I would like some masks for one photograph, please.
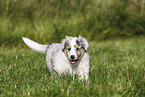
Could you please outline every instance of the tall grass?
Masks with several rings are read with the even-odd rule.
[[[10,44],[17,45],[21,40],[20,36],[25,36],[33,39],[38,40],[43,43],[50,42],[58,42],[66,35],[76,36],[81,35],[85,37],[89,40],[102,40],[111,38],[122,37],[129,37],[141,35],[145,35],[145,17],[144,19],[145,13],[144,4],[142,4],[143,0],[140,2],[137,0],[58,0],[22,0],[1,0],[0,3],[0,44],[3,45],[12,45]]]

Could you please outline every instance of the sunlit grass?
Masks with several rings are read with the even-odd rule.
[[[33,96],[52,96],[50,97],[59,96],[63,97],[68,96],[78,97],[85,96],[99,96],[108,97],[112,96],[116,97],[121,96],[137,96],[139,97],[144,96],[145,92],[145,49],[145,39],[143,35],[145,35],[145,14],[143,0],[74,0],[47,0],[49,1],[43,0],[1,0],[0,3],[0,75],[0,95],[5,97],[14,96]],[[45,59],[45,55],[40,54],[32,51],[22,42],[22,35],[43,44],[49,42],[58,42],[66,36],[64,35],[77,36],[81,35],[88,39],[90,45],[89,49],[90,59],[90,77],[88,83],[78,81],[77,79],[73,80],[70,76],[56,78],[51,76],[46,65]],[[142,35],[142,37],[137,38],[138,35]],[[124,39],[126,38],[132,38],[130,39]],[[99,40],[101,42],[95,42]]]
[[[142,38],[135,38],[137,39],[121,40],[110,41],[102,42],[90,42],[89,52],[90,56],[90,74],[89,83],[83,82],[78,81],[77,79],[73,80],[70,76],[62,77],[54,78],[56,77],[51,76],[46,65],[45,60],[45,56],[41,54],[34,52],[27,48],[10,48],[12,49],[6,48],[0,48],[0,70],[1,74],[0,79],[0,95],[5,97],[12,96],[63,96],[61,97],[69,96],[73,96],[77,97],[84,96],[104,96],[102,97],[113,96],[117,97],[120,96],[135,96],[139,97],[144,96],[145,91],[145,83],[144,85],[145,77],[145,59],[145,44],[144,46],[145,40]]]

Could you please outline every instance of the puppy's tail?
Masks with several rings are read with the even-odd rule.
[[[28,47],[35,51],[45,54],[46,50],[48,45],[46,45],[38,44],[38,43],[31,40],[25,37],[22,37],[23,40]]]

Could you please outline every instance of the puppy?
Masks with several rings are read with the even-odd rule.
[[[39,44],[27,38],[23,37],[22,38],[26,45],[32,49],[33,50],[41,53],[46,54],[46,60],[47,66],[51,74],[57,75],[57,73],[60,77],[63,74],[70,74],[71,76],[76,75],[78,75],[80,80],[87,80],[89,75],[89,55],[87,51],[89,46],[88,41],[84,38],[80,36],[78,37],[70,37],[66,36],[65,39],[63,39],[61,43],[50,43],[46,45]]]

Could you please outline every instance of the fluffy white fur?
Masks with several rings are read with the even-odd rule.
[[[89,74],[89,53],[88,55],[87,50],[89,45],[86,39],[81,37],[80,35],[77,39],[77,37],[70,37],[66,36],[66,38],[61,41],[63,42],[59,43],[54,43],[46,45],[39,44],[27,38],[23,37],[22,38],[25,43],[29,47],[33,50],[41,53],[46,54],[46,62],[49,70],[51,74],[55,74],[57,73],[60,77],[63,74],[69,74],[73,76],[74,75],[78,75],[81,80],[86,79],[87,81]],[[73,54],[74,58],[72,60],[71,57]],[[78,46],[78,48],[74,47],[77,46]],[[71,47],[71,49],[68,48]],[[77,43],[78,41],[78,45]]]
[[[35,42],[27,38],[23,37],[22,38],[25,43],[26,44],[28,44],[26,45],[32,49],[32,50],[45,54],[45,53],[47,46],[48,45],[42,45]]]

